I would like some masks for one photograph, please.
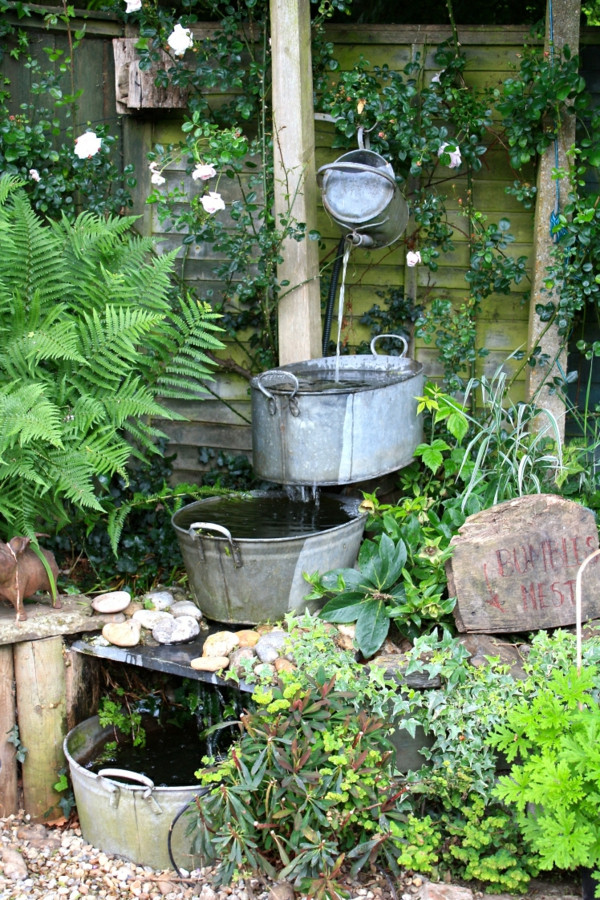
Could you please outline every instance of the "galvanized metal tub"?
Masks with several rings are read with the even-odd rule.
[[[422,420],[417,414],[417,397],[423,393],[424,378],[422,364],[405,356],[407,342],[400,336],[386,335],[404,341],[404,352],[402,356],[377,355],[374,344],[382,335],[371,341],[372,356],[364,355],[319,358],[292,364],[263,373],[251,380],[252,407],[253,467],[257,475],[275,483],[290,485],[336,485],[364,481],[399,469],[411,463],[416,446],[423,440]]]
[[[289,612],[317,608],[304,598],[311,590],[302,574],[354,566],[362,538],[366,516],[359,511],[357,498],[322,496],[320,506],[331,503],[339,507],[341,524],[319,530],[308,523],[305,532],[285,537],[257,538],[239,536],[232,526],[214,520],[214,509],[229,498],[216,497],[192,503],[175,513],[172,519],[188,576],[190,587],[196,602],[207,618],[223,623],[254,624],[280,620]],[[252,491],[242,496],[249,504],[249,519],[253,509],[264,497],[284,508],[287,503],[296,503],[301,514],[302,500],[292,500],[283,492]],[[238,502],[241,498],[231,497],[230,503]]]
[[[183,808],[205,791],[199,784],[181,787],[159,787],[143,774],[117,769],[106,769],[97,774],[84,767],[83,763],[92,758],[114,733],[113,726],[101,727],[97,715],[75,726],[64,739],[63,748],[69,767],[82,834],[86,841],[104,852],[121,856],[139,865],[146,865],[158,869],[172,868],[168,845],[169,830],[176,819],[171,836],[171,851],[177,867],[191,870],[200,864],[200,859],[190,853],[192,836],[186,837],[187,822],[185,814],[177,818]]]

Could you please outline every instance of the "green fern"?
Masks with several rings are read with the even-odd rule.
[[[167,408],[162,398],[198,396],[214,365],[205,351],[221,348],[216,314],[190,296],[178,299],[172,308],[174,254],[156,255],[152,241],[132,233],[133,217],[103,219],[84,211],[72,224],[66,218],[48,225],[36,216],[17,181],[3,176],[0,180],[0,231],[4,248],[0,260],[0,533],[5,539],[18,532],[34,538],[37,531],[56,532],[78,511],[89,525],[97,515],[108,514],[119,531],[123,520],[111,513],[111,498],[103,486],[116,472],[126,478],[128,461],[156,451],[156,440],[163,435],[155,421],[180,417]]]

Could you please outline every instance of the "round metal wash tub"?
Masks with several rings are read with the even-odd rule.
[[[146,865],[156,869],[172,868],[168,850],[168,836],[171,825],[182,808],[205,790],[199,784],[180,787],[156,787],[150,779],[140,773],[109,769],[97,774],[84,767],[83,763],[95,756],[100,749],[114,734],[114,726],[101,727],[97,715],[80,723],[67,734],[63,744],[64,753],[68,762],[83,839],[102,851],[123,857],[139,865]],[[200,859],[190,853],[192,836],[186,837],[187,819],[185,813],[178,820],[172,831],[171,848],[176,866],[190,871],[200,865]]]
[[[253,467],[257,475],[275,483],[290,485],[336,485],[363,481],[378,477],[406,466],[411,462],[415,449],[423,438],[422,420],[417,414],[417,397],[423,394],[424,377],[422,364],[405,356],[376,355],[375,342],[382,335],[371,342],[372,356],[362,355],[318,358],[285,366],[261,374],[251,380],[252,404]]]
[[[318,501],[295,500],[282,492],[251,491],[240,497],[214,497],[192,503],[175,513],[172,519],[195,601],[207,618],[223,623],[256,624],[280,620],[290,611],[305,611],[311,605],[304,599],[311,589],[302,574],[354,566],[363,534],[366,516],[358,512],[359,499],[322,495]],[[275,524],[273,534],[288,535],[279,537],[247,537],[253,532],[251,520],[259,516],[262,504],[268,502],[274,509]],[[227,512],[227,505],[238,521],[234,526]],[[300,526],[293,520],[295,516],[305,517]],[[340,523],[326,528],[328,520]],[[268,528],[259,528],[259,533],[268,533]],[[333,507],[333,518],[326,516]]]

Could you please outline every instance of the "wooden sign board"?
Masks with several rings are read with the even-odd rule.
[[[463,632],[508,633],[571,625],[576,622],[575,589],[577,572],[582,563],[598,546],[598,531],[593,511],[554,494],[527,495],[501,504],[468,517],[451,542],[453,555],[446,565],[450,596],[458,597],[454,613],[458,630]],[[585,569],[582,580],[582,621],[600,617],[600,557],[596,557]]]

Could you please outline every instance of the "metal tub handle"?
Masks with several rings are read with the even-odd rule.
[[[271,370],[260,374],[256,378],[256,385],[259,389],[268,399],[268,407],[270,415],[275,415],[277,408],[276,399],[272,393],[267,389],[267,385],[271,387],[275,387],[282,382],[291,382],[293,387],[288,399],[290,411],[294,416],[298,416],[300,411],[297,403],[296,395],[299,389],[299,381],[295,374],[281,370]]]
[[[158,812],[162,812],[161,808],[156,800],[152,795],[155,786],[153,781],[148,777],[142,774],[128,770],[116,768],[101,769],[98,773],[98,780],[102,780],[102,786],[106,788],[110,796],[110,805],[114,808],[118,807],[121,790],[121,786],[111,779],[116,778],[137,782],[144,791],[142,795],[144,799],[150,799]]]
[[[408,342],[404,336],[393,334],[381,334],[374,336],[370,343],[370,348],[373,355],[376,356],[378,355],[375,348],[376,341],[377,341],[383,338],[395,338],[403,344],[403,350],[399,357],[405,357],[408,350]]]
[[[201,522],[194,522],[189,527],[189,534],[192,540],[197,540],[198,536],[193,529],[202,530],[210,530],[218,532],[226,538],[229,544],[233,561],[236,568],[243,567],[243,561],[240,546],[234,543],[230,531],[224,526],[215,523]]]

